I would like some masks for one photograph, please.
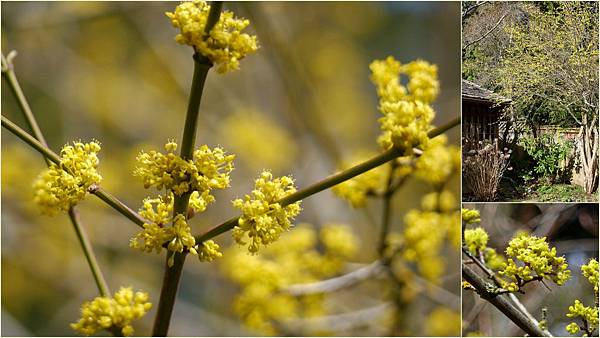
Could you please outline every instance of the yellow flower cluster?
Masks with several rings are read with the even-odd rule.
[[[148,252],[154,251],[159,253],[165,243],[168,243],[168,249],[173,253],[188,251],[192,254],[198,255],[201,261],[211,261],[223,255],[218,250],[220,246],[211,240],[202,243],[202,245],[197,245],[189,227],[183,215],[178,215],[173,219],[172,215],[173,207],[173,193],[168,193],[167,197],[149,198],[145,199],[139,214],[148,221],[143,225],[144,229],[130,240],[130,247]],[[172,267],[174,258],[172,254],[167,264]],[[166,226],[172,222],[173,226]]]
[[[84,198],[88,192],[89,187],[100,182],[103,178],[97,173],[97,168],[99,161],[97,155],[101,148],[99,143],[94,141],[89,143],[75,142],[71,145],[66,145],[62,148],[61,153],[60,165],[52,164],[40,174],[34,184],[35,193],[34,198],[35,203],[40,207],[42,213],[52,216],[59,211],[66,211]]]
[[[505,268],[498,273],[509,280],[504,282],[503,287],[512,292],[518,291],[523,285],[532,280],[546,278],[551,280],[558,285],[564,284],[570,277],[571,273],[564,257],[556,257],[556,248],[550,249],[545,237],[541,238],[525,234],[521,234],[510,241],[505,253],[509,257]],[[517,264],[515,260],[522,262],[521,264]]]
[[[188,2],[184,2],[177,6],[174,12],[167,12],[166,14],[172,22],[173,26],[180,29],[180,33],[175,38],[178,43],[191,46],[199,53],[203,55],[218,66],[217,71],[221,73],[239,69],[239,62],[247,55],[254,52],[258,49],[257,36],[241,33],[249,24],[249,20],[236,18],[232,12],[228,11],[222,12],[218,21],[207,35],[206,26],[211,6],[204,1],[195,0]]]
[[[571,318],[575,318],[579,317],[584,323],[581,327],[576,322],[572,322],[566,326],[566,329],[569,333],[574,334],[578,333],[582,328],[588,332],[593,332],[598,329],[599,319],[599,313],[598,308],[585,306],[578,300],[575,300],[574,304],[569,307],[569,313],[567,313],[567,317]]]
[[[453,173],[460,172],[461,164],[461,156],[459,147],[451,145],[447,145],[447,136],[441,135],[429,140],[422,145],[423,154],[416,160],[415,169],[415,176],[424,181],[434,184],[440,184],[446,182]]]
[[[291,221],[301,210],[299,201],[286,206],[282,207],[277,201],[295,192],[294,181],[288,176],[273,179],[273,175],[267,171],[263,171],[260,176],[255,182],[255,188],[250,195],[246,195],[244,199],[237,199],[232,202],[234,207],[241,210],[242,215],[239,219],[238,224],[233,230],[232,234],[234,239],[238,244],[245,245],[248,238],[251,242],[248,246],[248,250],[252,253],[256,253],[259,249],[261,245],[266,245],[278,239],[282,232],[286,231],[292,226]]]
[[[205,262],[209,262],[214,260],[223,256],[219,250],[220,246],[212,240],[207,240],[196,246],[196,250],[198,254],[199,260]]]
[[[580,325],[575,322],[569,323],[566,327],[567,332],[573,334],[577,334],[581,329],[586,337],[587,336],[593,334],[598,329],[599,321],[599,312],[597,307],[585,306],[578,300],[575,300],[574,304],[569,307],[569,313],[567,313],[567,317],[572,318],[580,318],[583,323]],[[586,264],[581,266],[582,273],[594,287],[595,297],[598,297],[598,279],[599,273],[598,269],[599,265],[597,259],[592,259]]]
[[[473,224],[480,223],[481,221],[480,217],[480,213],[478,210],[472,209],[463,208],[462,211],[462,221],[466,223],[467,224]]]
[[[443,275],[445,266],[445,258],[440,254],[447,238],[457,248],[460,244],[460,233],[458,204],[455,200],[453,209],[449,209],[444,211],[436,210],[411,210],[404,216],[404,223],[405,227],[402,236],[404,245],[403,258],[410,262],[415,262],[422,276],[435,283],[439,282],[439,278]],[[427,196],[423,198],[423,204],[427,206],[431,197]]]
[[[595,259],[590,259],[590,260],[587,265],[582,265],[581,268],[582,273],[594,287],[594,291],[597,296],[599,288],[598,282],[599,284],[599,265],[597,260]]]
[[[427,133],[432,129],[431,123],[434,117],[435,113],[430,104],[437,96],[439,92],[439,84],[437,80],[437,67],[421,60],[414,61],[404,65],[390,56],[384,60],[376,60],[369,65],[372,72],[371,79],[376,86],[380,101],[379,109],[385,115],[379,119],[383,133],[378,140],[380,145],[385,149],[395,146],[405,151],[406,154],[411,154],[413,147],[425,143],[428,139]],[[408,88],[402,86],[400,77],[404,73],[408,78]]]
[[[222,269],[225,274],[241,286],[241,291],[234,300],[234,310],[242,319],[246,326],[265,335],[280,335],[276,323],[289,319],[319,316],[325,314],[324,294],[293,296],[285,290],[292,285],[313,282],[332,277],[342,272],[345,261],[354,256],[357,251],[358,242],[348,226],[336,225],[324,225],[318,236],[313,227],[307,224],[300,224],[293,231],[283,234],[279,240],[255,255],[250,255],[238,247],[231,248],[223,261]],[[319,242],[323,245],[324,253],[318,251]]]
[[[197,201],[196,207],[201,211],[205,210],[206,205],[214,201],[214,197],[209,193],[213,189],[223,189],[228,187],[230,182],[229,174],[233,169],[233,163],[234,155],[227,155],[223,149],[218,147],[211,150],[208,146],[204,145],[194,151],[192,160],[185,160],[174,153],[177,148],[176,142],[170,141],[165,146],[166,154],[154,151],[140,153],[136,159],[138,163],[133,175],[141,178],[146,189],[154,185],[159,190],[163,189],[171,190],[177,197],[191,191],[198,191],[201,202]]]
[[[486,231],[482,227],[478,227],[474,229],[466,229],[464,232],[464,238],[465,244],[470,252],[477,255],[481,252],[486,248],[489,237]]]
[[[97,297],[93,301],[83,303],[81,310],[81,319],[76,323],[71,323],[71,328],[87,336],[92,335],[102,330],[116,330],[125,336],[132,336],[134,332],[131,322],[144,316],[150,309],[153,305],[148,301],[149,297],[147,293],[141,292],[133,292],[131,287],[126,288],[122,288],[114,294],[112,298],[104,297]]]
[[[386,170],[385,166],[379,166],[362,174],[341,183],[333,187],[332,190],[336,195],[350,203],[353,208],[360,208],[366,206],[368,196],[375,194],[381,193],[385,185],[386,177]],[[362,162],[370,156],[362,156],[368,154],[357,154],[356,156],[346,163],[343,164],[342,168],[348,168]]]

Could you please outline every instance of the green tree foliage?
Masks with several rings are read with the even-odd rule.
[[[462,76],[468,76],[486,86],[512,98],[516,112],[520,118],[524,119],[534,132],[539,124],[551,123],[581,128],[576,144],[584,178],[584,188],[587,193],[596,192],[598,184],[598,2],[544,2],[540,3],[487,4],[479,6],[477,14],[472,14],[463,25],[464,35],[471,36],[463,46],[464,71]],[[501,21],[494,31],[479,41],[477,36],[479,22],[487,22],[487,26],[493,28],[497,21]]]

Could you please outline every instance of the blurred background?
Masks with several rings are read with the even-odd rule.
[[[306,186],[336,171],[340,162],[360,152],[378,152],[376,138],[379,133],[376,90],[369,80],[369,62],[392,55],[403,63],[420,58],[438,65],[442,93],[434,104],[437,114],[435,125],[441,125],[460,114],[460,10],[458,2],[342,3],[227,2],[224,7],[252,21],[248,30],[258,35],[261,49],[241,62],[241,70],[224,76],[210,72],[204,91],[196,144],[220,145],[236,156],[231,189],[215,192],[217,202],[193,222],[193,233],[199,233],[238,214],[228,202],[250,191],[255,177],[265,167],[277,175],[292,174],[299,188]],[[14,63],[17,75],[51,149],[56,151],[71,140],[101,141],[100,172],[104,178],[102,186],[137,210],[145,196],[154,195],[131,175],[138,151],[160,149],[169,138],[180,141],[192,74],[192,49],[174,42],[177,33],[163,13],[174,9],[176,2],[2,2],[2,52],[19,51]],[[32,182],[46,165],[39,155],[12,135],[2,129],[2,336],[74,335],[67,323],[77,320],[81,303],[98,295],[67,215],[41,216],[32,201]],[[122,285],[148,291],[155,306],[148,316],[134,324],[138,334],[148,334],[156,308],[163,272],[164,254],[145,254],[129,248],[129,240],[139,229],[91,195],[81,203],[79,209],[102,268],[113,291]],[[186,263],[169,335],[228,336],[257,334],[244,328],[230,307],[237,287],[223,277],[217,264],[201,264],[191,259]],[[302,202],[304,210],[296,220],[318,226],[329,221],[348,224],[362,241],[358,263],[369,263],[375,259],[376,233],[370,220],[379,215],[380,206],[374,202],[365,210],[354,210],[327,190]],[[395,198],[392,227],[399,228],[405,212],[420,205],[420,197],[432,188],[412,178]],[[459,296],[459,254],[455,251],[446,253],[448,275],[441,286]],[[2,114],[24,127],[16,102],[2,82]],[[413,331],[423,335],[423,317],[434,305],[425,304],[413,315]],[[449,144],[459,145],[459,127],[448,131]],[[457,194],[460,179],[456,176],[445,186]],[[232,244],[229,234],[216,238],[223,248]],[[378,334],[371,329],[344,334]],[[355,294],[344,299],[350,309]]]
[[[532,283],[524,288],[525,294],[516,294],[517,297],[535,318],[541,320],[543,306],[548,309],[548,330],[556,336],[571,336],[564,328],[571,320],[566,315],[569,306],[577,299],[587,306],[593,306],[595,298],[593,288],[581,272],[581,265],[587,264],[590,258],[598,259],[598,203],[578,204],[491,203],[484,204],[464,203],[462,208],[477,209],[481,214],[481,225],[489,234],[488,247],[504,254],[509,241],[519,232],[525,231],[537,237],[546,237],[551,247],[556,247],[557,256],[565,256],[572,276],[562,287],[550,282],[545,282],[546,286],[540,283]],[[489,303],[481,299],[475,292],[463,289],[463,336],[520,336],[525,334],[502,313]]]

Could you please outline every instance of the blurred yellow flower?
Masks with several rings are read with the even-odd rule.
[[[338,224],[328,224],[323,226],[318,237],[314,228],[307,224],[300,224],[293,231],[283,234],[278,241],[265,248],[258,254],[252,255],[236,246],[229,249],[223,262],[222,269],[225,274],[241,286],[241,290],[234,300],[234,310],[242,319],[246,326],[263,334],[276,335],[281,334],[275,322],[296,318],[303,318],[323,315],[326,310],[324,302],[325,295],[317,294],[293,296],[285,289],[292,285],[312,282],[332,277],[342,272],[344,262],[356,252],[357,239],[349,227]],[[317,238],[322,243],[325,250],[321,254],[317,249]],[[347,242],[340,244],[340,239]]]
[[[460,172],[460,166],[455,165],[460,163],[454,159],[457,157],[460,158],[460,149],[452,145],[447,145],[447,136],[441,135],[427,141],[423,146],[423,153],[416,161],[415,176],[424,181],[435,184],[440,184],[448,181],[451,174]]]
[[[425,143],[428,139],[427,133],[433,128],[431,124],[436,114],[430,104],[437,96],[439,92],[439,84],[437,78],[437,67],[421,60],[414,61],[404,65],[390,56],[384,60],[376,60],[371,63],[370,68],[372,72],[371,79],[376,86],[380,101],[379,108],[384,116],[379,119],[382,132],[378,140],[379,144],[385,149],[395,146],[400,148],[407,154],[411,154],[413,147]],[[403,74],[408,76],[408,89],[402,85],[400,77]]]
[[[437,307],[427,317],[425,325],[429,336],[459,336],[461,328],[461,318],[460,313],[457,312],[445,307]]]
[[[222,144],[228,146],[234,153],[238,154],[239,158],[250,170],[255,171],[261,170],[269,168],[276,173],[289,167],[298,152],[298,148],[293,138],[287,130],[268,118],[263,114],[255,110],[248,109],[244,109],[236,112],[224,119],[222,129]]]
[[[383,192],[386,181],[386,166],[379,166],[362,174],[341,183],[333,187],[332,190],[337,196],[347,201],[355,208],[360,208],[366,206],[367,199],[369,195],[375,195]],[[351,160],[345,162],[341,168],[345,169],[362,162],[366,159],[373,156],[372,154],[364,152],[359,152],[350,159]]]
[[[442,212],[430,209],[422,210],[412,209],[405,215],[404,220],[405,227],[401,235],[403,246],[402,257],[410,262],[415,262],[421,274],[426,278],[434,283],[438,283],[445,269],[445,258],[440,254],[445,244],[445,239],[449,239],[452,246],[459,246],[460,242],[460,233],[458,204],[455,198],[455,207]],[[422,202],[425,206],[430,207],[431,201],[431,195],[425,195]]]

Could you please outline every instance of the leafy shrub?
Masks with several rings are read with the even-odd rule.
[[[532,157],[535,162],[533,169],[534,173],[542,177],[547,179],[551,182],[555,182],[559,177],[563,176],[564,172],[570,168],[566,165],[573,153],[574,145],[573,141],[567,140],[548,134],[542,134],[537,137],[529,136],[523,137],[519,139],[518,144],[523,147],[528,154]]]

